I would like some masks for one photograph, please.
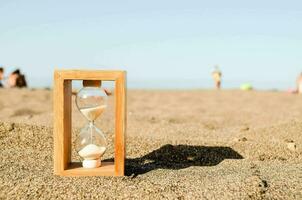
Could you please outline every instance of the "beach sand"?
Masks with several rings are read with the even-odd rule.
[[[156,199],[302,199],[302,96],[278,92],[268,92],[256,91],[244,92],[235,90],[221,91],[199,90],[178,91],[134,90],[128,91],[128,108],[126,176],[117,178],[111,177],[61,177],[53,175],[53,142],[52,123],[53,122],[52,90],[0,89],[0,199]],[[108,109],[97,121],[97,126],[103,130],[110,144],[114,139],[113,116],[113,99],[111,96]],[[73,115],[74,135],[78,133],[79,129],[86,123],[85,119],[73,105]],[[103,159],[113,159],[113,147],[111,143]],[[73,160],[80,159],[73,150]]]

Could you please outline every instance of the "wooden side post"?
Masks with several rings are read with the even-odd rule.
[[[55,76],[54,92],[53,96],[54,100],[54,170],[55,174],[60,174],[66,169],[67,169],[69,164],[71,160],[71,103],[72,89],[71,80],[65,80],[61,77],[59,73],[55,72],[54,78]]]
[[[115,175],[118,176],[122,176],[124,175],[125,157],[125,142],[126,120],[126,86],[125,84],[126,72],[120,74],[120,76],[116,79],[115,84],[115,93],[116,97],[115,102],[116,106],[115,117],[116,122],[115,123],[115,127],[116,131],[115,136]]]

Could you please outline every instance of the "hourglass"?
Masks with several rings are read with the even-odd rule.
[[[102,131],[94,125],[95,120],[101,116],[105,110],[107,106],[107,95],[101,87],[101,81],[97,81],[83,80],[83,88],[77,93],[76,100],[76,104],[78,109],[88,121],[88,123],[85,127],[81,129],[80,133],[76,140],[76,149],[81,158],[83,159],[82,164],[84,168],[96,168],[102,165],[100,159],[106,151],[107,145],[105,137]]]
[[[56,70],[54,74],[54,129],[54,155],[53,159],[54,163],[54,174],[64,176],[123,176],[125,168],[125,143],[126,121],[126,71],[82,70]],[[87,120],[87,124],[81,130],[77,137],[72,137],[72,80],[82,80],[84,87],[77,93],[75,101],[78,109]],[[114,111],[114,144],[107,143],[104,134],[99,127],[94,126],[95,120],[102,117],[102,113]],[[114,101],[114,110],[107,109],[107,95],[101,88],[102,81],[114,81],[114,91],[111,97]],[[107,160],[101,160],[109,145],[114,147],[114,155],[113,159]],[[71,151],[76,151],[80,157],[82,162],[72,161]],[[74,145],[72,145],[72,138],[75,138]]]

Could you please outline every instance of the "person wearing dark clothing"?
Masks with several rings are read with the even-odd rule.
[[[4,87],[3,86],[2,81],[4,77],[4,68],[2,67],[0,67],[0,88]]]
[[[21,74],[20,70],[18,69],[14,71],[10,74],[8,81],[8,86],[12,88],[13,87],[19,87],[17,88],[27,87],[26,78],[25,80],[25,75]]]
[[[16,87],[22,88],[23,87],[27,87],[27,83],[24,75],[22,74],[20,74],[17,79],[16,82]]]

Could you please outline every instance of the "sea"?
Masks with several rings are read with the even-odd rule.
[[[155,89],[164,90],[184,90],[189,89],[187,90],[193,89],[191,90],[198,89],[210,89],[214,88],[214,84],[213,80],[209,79],[163,79],[153,80],[155,79],[149,80],[131,79],[127,78],[127,89],[146,89],[151,90]],[[239,89],[242,84],[248,83],[252,85],[254,89],[261,90],[286,90],[295,88],[295,80],[282,81],[278,80],[263,81],[255,80],[250,80],[246,81],[242,80],[222,79],[222,89]],[[47,80],[45,79],[32,79],[27,81],[30,88],[53,88],[53,83],[52,79]],[[104,81],[102,86],[109,88],[114,88],[114,81]],[[73,81],[73,88],[81,88],[81,81]]]

